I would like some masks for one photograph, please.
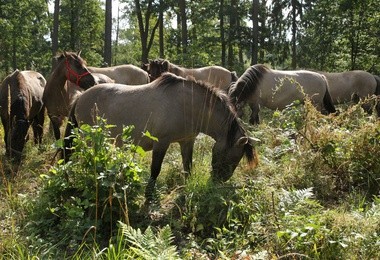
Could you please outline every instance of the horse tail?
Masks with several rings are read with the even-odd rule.
[[[80,96],[80,94],[79,94],[74,97],[74,98],[73,102],[72,102],[67,124],[65,130],[63,145],[63,147],[61,150],[61,159],[64,159],[65,162],[68,162],[72,153],[73,145],[73,141],[74,137],[72,132],[73,130],[74,129],[79,127],[79,125],[75,116],[75,110],[77,102]]]
[[[238,79],[239,78],[236,71],[232,71],[231,74],[231,83],[234,82],[236,82]]]
[[[376,89],[374,94],[378,96],[380,95],[380,76],[374,75],[374,77],[376,81],[377,84]]]
[[[12,123],[14,117],[15,123],[11,131],[11,135],[9,151],[10,156],[16,164],[19,164],[21,160],[21,156],[26,142],[26,138],[29,126],[29,122],[27,118],[27,102],[24,96],[20,96],[11,104],[11,115],[10,119]]]
[[[376,89],[374,94],[377,96],[376,105],[376,109],[378,117],[380,117],[380,76],[374,75],[374,77],[376,81],[377,84]]]
[[[264,75],[266,73],[269,71],[269,68],[261,64],[256,65],[252,66],[246,70],[240,78],[230,87],[229,91],[229,95],[234,103],[238,103],[246,101],[256,90]]]
[[[328,89],[329,89],[328,81],[327,81],[326,77],[322,75],[323,78],[326,84],[326,90],[325,94],[323,98],[323,105],[325,109],[326,109],[328,113],[335,113],[336,111],[335,107],[333,103],[333,101]]]

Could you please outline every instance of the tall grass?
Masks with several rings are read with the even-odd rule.
[[[55,151],[51,148],[52,139],[47,139],[41,152],[30,144],[25,148],[26,155],[18,173],[13,180],[2,171],[0,210],[2,232],[0,239],[0,252],[4,258],[15,259],[57,257],[72,259],[98,258],[103,259],[148,259],[148,255],[158,257],[160,253],[168,259],[238,259],[307,258],[375,259],[380,257],[379,249],[380,215],[380,122],[375,116],[364,113],[359,104],[349,107],[336,116],[322,116],[307,101],[305,105],[294,104],[283,111],[264,111],[263,122],[258,126],[245,125],[251,135],[261,140],[257,147],[260,164],[256,169],[250,170],[241,163],[231,180],[222,184],[216,184],[210,181],[212,139],[201,135],[197,140],[194,157],[194,169],[187,181],[183,177],[178,145],[172,145],[164,161],[162,172],[158,178],[157,188],[160,204],[144,206],[143,188],[149,176],[150,152],[146,156],[134,155],[126,150],[117,150],[107,138],[106,123],[102,127],[82,129],[82,135],[86,133],[102,140],[99,161],[103,167],[94,167],[94,148],[85,146],[92,142],[82,136],[83,143],[79,144],[81,152],[71,164],[65,166],[59,164],[49,165]],[[134,172],[129,192],[125,193],[122,188],[117,174],[126,162],[133,162],[138,170]],[[110,206],[123,205],[117,214]],[[115,191],[120,186],[121,192]]]

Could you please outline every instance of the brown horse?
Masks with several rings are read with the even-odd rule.
[[[231,83],[236,81],[238,78],[236,72],[232,72],[220,66],[210,66],[199,68],[190,69],[181,67],[172,63],[167,60],[161,59],[155,59],[144,65],[143,67],[146,68],[152,80],[158,78],[162,73],[166,72],[170,72],[182,77],[186,78],[187,76],[191,76],[198,80],[207,82],[227,92],[227,90]]]
[[[353,101],[358,102],[359,100],[363,100],[373,95],[380,95],[380,83],[376,80],[376,76],[373,75],[365,71],[359,70],[353,70],[355,71],[350,71],[338,73],[327,73],[323,72],[322,74],[326,76],[329,84],[329,91],[332,98],[334,104],[339,104],[348,102]],[[371,113],[372,108],[371,104],[364,104],[363,108],[366,112]],[[379,113],[379,106],[376,107]]]
[[[248,68],[245,72],[231,87],[229,91],[230,96],[236,105],[245,102],[249,104],[252,110],[250,121],[253,124],[258,124],[260,107],[262,105],[271,109],[283,109],[288,105],[297,100],[304,101],[307,95],[316,107],[323,112],[323,108],[329,113],[335,113],[336,111],[332,102],[328,89],[328,84],[326,78],[322,75],[318,73],[304,70],[294,71],[287,71],[273,70],[261,64],[257,64]]]
[[[140,85],[144,84],[149,83],[149,76],[147,72],[140,68],[136,66],[128,64],[124,65],[120,65],[111,67],[100,68],[94,67],[88,67],[89,71],[93,73],[100,73],[106,75],[112,79],[117,83],[129,85]]]
[[[43,105],[42,98],[43,92],[46,82],[45,78],[40,73],[33,71],[23,71],[15,70],[12,74],[8,75],[1,84],[0,93],[0,113],[2,124],[4,128],[4,138],[6,149],[6,155],[13,159],[18,165],[20,162],[23,149],[27,139],[27,133],[30,125],[32,125],[34,136],[34,142],[39,145],[42,141],[44,118],[44,114],[45,110]]]
[[[57,141],[61,137],[60,128],[63,123],[64,118],[69,114],[69,109],[73,90],[69,88],[66,82],[69,81],[82,88],[86,89],[96,84],[94,76],[90,73],[86,67],[86,63],[80,56],[80,52],[76,53],[72,52],[64,52],[56,57],[57,61],[56,65],[51,74],[47,82],[43,95],[43,101],[46,108],[53,127],[54,135]]]
[[[225,181],[230,178],[242,157],[245,154],[250,164],[256,163],[257,158],[254,154],[252,141],[237,118],[227,95],[203,83],[197,82],[179,77],[167,72],[161,77],[149,84],[138,86],[129,86],[118,84],[102,84],[89,89],[81,94],[74,105],[69,118],[72,123],[67,125],[65,136],[65,147],[64,156],[69,156],[72,139],[66,137],[70,136],[72,128],[84,123],[94,125],[96,121],[94,114],[107,118],[107,123],[118,126],[111,130],[113,136],[120,136],[123,126],[134,125],[132,140],[146,150],[152,150],[151,176],[146,191],[146,197],[149,199],[160,171],[163,159],[170,144],[176,142],[180,143],[183,164],[185,172],[189,173],[191,168],[193,147],[196,136],[201,132],[205,133],[215,139],[212,158],[212,179]],[[148,130],[154,136],[158,138],[157,142],[140,134]]]

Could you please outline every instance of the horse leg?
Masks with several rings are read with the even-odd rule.
[[[9,117],[2,116],[1,119],[4,130],[4,140],[6,151],[5,155],[8,156],[10,155],[9,140],[9,124],[11,123]]]
[[[192,166],[193,147],[194,147],[195,138],[192,138],[191,140],[183,142],[180,142],[181,152],[182,159],[184,172],[185,172],[185,178],[186,178],[190,175]]]
[[[34,143],[36,144],[40,144],[41,146],[43,134],[43,128],[45,116],[44,109],[41,109],[41,110],[35,117],[32,123],[32,127],[34,135]]]
[[[12,104],[11,109],[11,118],[15,117],[15,122],[14,126],[11,131],[10,155],[14,160],[16,164],[20,164],[22,152],[26,142],[26,138],[28,130],[30,125],[26,117],[25,99],[22,97],[20,97]]]
[[[249,122],[254,125],[256,125],[260,123],[259,114],[260,109],[260,105],[256,103],[250,103],[249,105],[252,111]]]
[[[68,162],[72,153],[72,149],[74,137],[72,132],[74,128],[78,128],[80,126],[79,125],[76,119],[75,114],[76,101],[72,104],[72,108],[69,115],[68,122],[67,121],[64,137],[64,146],[62,150],[61,148],[61,158],[65,160],[65,162]]]
[[[54,136],[56,140],[59,140],[61,138],[60,127],[62,125],[62,121],[59,117],[55,116],[50,116],[49,114],[50,119],[53,129]]]
[[[162,142],[162,140],[159,141],[161,142],[155,144],[153,148],[152,155],[151,171],[151,175],[148,181],[148,183],[145,190],[145,197],[147,201],[148,202],[152,202],[154,199],[154,195],[156,180],[160,172],[162,163],[165,155],[170,143]]]

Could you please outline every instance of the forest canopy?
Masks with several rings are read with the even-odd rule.
[[[340,71],[360,69],[376,74],[380,74],[380,14],[377,0],[275,0],[271,1],[245,0],[194,1],[134,0],[105,1],[93,0],[80,1],[64,0],[45,0],[0,1],[0,74],[2,78],[16,68],[37,70],[46,75],[50,73],[53,56],[64,50],[81,51],[88,64],[94,66],[114,65],[130,63],[139,66],[150,59],[161,57],[183,66],[194,67],[217,64],[241,73],[250,65],[257,63],[264,63],[278,69],[295,69],[302,68],[326,71]],[[107,12],[112,12],[111,24],[106,22]],[[106,53],[111,53],[111,61],[107,61]],[[111,26],[111,30],[107,30],[106,26]]]

